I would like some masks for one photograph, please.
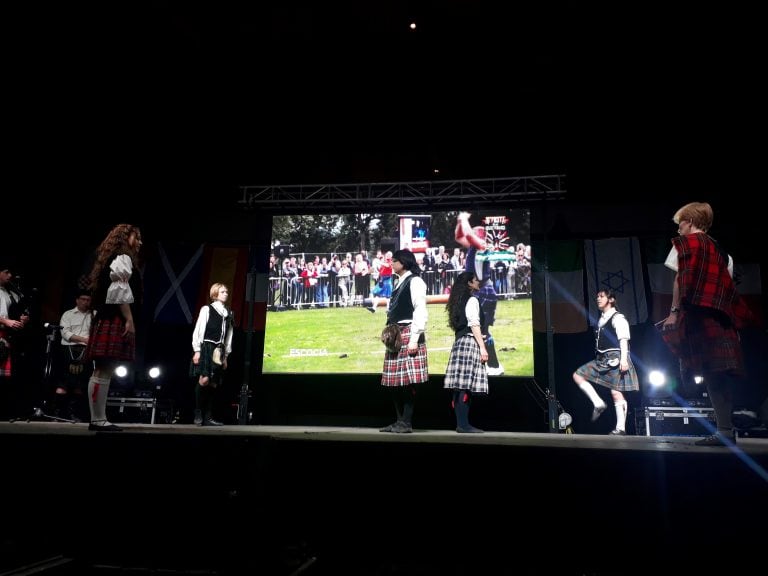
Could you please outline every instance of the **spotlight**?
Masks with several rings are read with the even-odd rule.
[[[663,370],[654,369],[649,372],[648,377],[648,381],[652,388],[657,389],[661,388],[665,385],[667,380],[666,375]]]
[[[154,380],[155,379],[159,378],[161,376],[161,372],[160,367],[157,366],[153,366],[149,368],[148,373],[149,378]]]
[[[697,375],[693,377],[693,379],[695,384],[700,385],[704,383],[704,379],[703,376],[699,375]]]
[[[564,430],[568,428],[572,423],[572,419],[571,415],[566,412],[562,412],[559,416],[558,421],[558,425],[560,430]]]
[[[126,377],[128,373],[128,367],[124,365],[120,365],[115,368],[115,369],[114,373],[117,377],[122,378]]]

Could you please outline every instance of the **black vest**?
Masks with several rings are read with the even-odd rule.
[[[231,319],[231,313],[225,318],[211,305],[209,305],[209,317],[205,327],[204,336],[203,340],[217,344],[224,343],[229,320]]]
[[[596,333],[596,349],[600,351],[615,350],[619,350],[620,348],[619,340],[614,325],[614,319],[621,314],[619,312],[615,312],[611,317],[609,321],[605,323],[602,327],[597,326]]]
[[[413,306],[410,291],[410,283],[414,276],[410,275],[396,287],[393,294],[387,316],[387,324],[397,323],[401,321],[412,320],[413,316]]]

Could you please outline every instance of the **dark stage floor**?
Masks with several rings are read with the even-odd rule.
[[[191,426],[127,424],[123,433],[90,433],[85,424],[18,422],[0,424],[5,499],[0,571],[50,558],[53,566],[43,574],[93,574],[156,573],[316,575],[323,574],[645,574],[662,566],[688,573],[723,562],[739,572],[738,563],[759,563],[768,504],[768,439],[741,439],[734,448],[697,448],[694,437],[650,437],[491,432],[480,435],[458,435],[451,431],[418,430],[408,435],[385,434],[369,428],[246,426],[203,428]]]

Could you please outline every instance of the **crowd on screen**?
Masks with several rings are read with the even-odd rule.
[[[281,259],[271,253],[270,262],[269,302],[271,306],[289,309],[328,307],[345,307],[359,305],[367,298],[373,296],[386,298],[390,296],[393,286],[391,251],[378,250],[373,258],[365,251],[323,255],[317,254],[309,256],[305,253],[295,253]],[[441,246],[416,255],[422,278],[426,282],[428,295],[448,294],[457,275],[465,269],[466,250],[455,248],[452,253]],[[491,276],[496,291],[502,298],[511,299],[522,296],[531,296],[531,246],[520,243],[516,246],[514,259],[493,261]]]

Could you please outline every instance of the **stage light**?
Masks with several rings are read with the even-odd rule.
[[[558,421],[558,426],[560,430],[565,430],[572,424],[572,419],[571,415],[566,412],[562,412],[559,416]]]
[[[695,375],[693,378],[695,384],[700,385],[704,383],[704,379],[703,376],[699,375]]]
[[[118,378],[125,378],[128,374],[128,367],[124,365],[120,365],[115,368],[114,373]]]
[[[147,373],[150,379],[156,379],[160,377],[161,375],[161,371],[160,367],[156,366],[151,366],[153,367],[150,367]]]
[[[665,372],[661,370],[656,369],[649,371],[648,377],[648,381],[652,388],[656,389],[660,389],[666,384],[667,380]]]

